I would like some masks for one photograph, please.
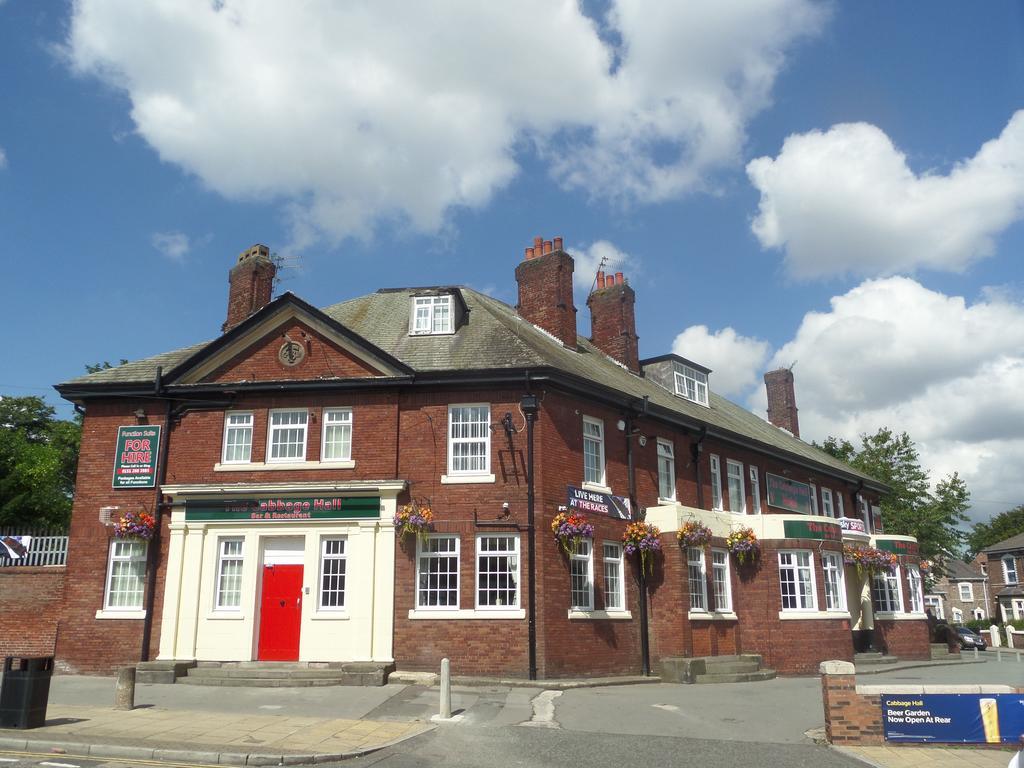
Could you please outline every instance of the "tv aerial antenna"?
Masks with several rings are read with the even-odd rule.
[[[302,258],[300,254],[297,254],[285,256],[277,252],[272,252],[270,258],[276,268],[273,284],[273,296],[278,294],[281,283],[290,281],[296,278],[302,271]]]
[[[595,291],[597,282],[598,273],[602,272],[608,263],[608,255],[603,255],[600,260],[595,272],[591,288],[588,294],[588,298]]]

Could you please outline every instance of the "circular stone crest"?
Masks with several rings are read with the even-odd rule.
[[[306,355],[306,351],[303,345],[295,341],[289,339],[284,342],[280,348],[278,356],[279,361],[284,365],[290,367],[294,367],[303,361]]]

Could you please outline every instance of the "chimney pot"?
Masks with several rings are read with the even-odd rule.
[[[552,241],[548,240],[543,242],[543,253],[546,254],[551,253],[553,249]]]
[[[605,289],[605,275],[603,271],[598,271],[597,276],[597,289]]]
[[[534,254],[534,249],[531,247],[525,247],[524,260],[529,260],[533,258]]]
[[[563,250],[563,237],[554,237],[553,244],[554,250],[560,251]]]
[[[615,275],[616,282],[619,286],[624,284],[624,279],[623,272],[616,272]]]
[[[534,238],[533,245],[535,249],[541,249],[543,245],[543,236],[538,236]]]

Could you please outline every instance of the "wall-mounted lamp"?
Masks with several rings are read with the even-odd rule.
[[[626,421],[619,419],[616,425],[618,430],[621,431],[625,431],[626,425]]]
[[[501,424],[505,431],[506,435],[510,438],[517,431],[514,425],[512,414],[510,412],[506,412],[501,420]]]
[[[146,417],[146,412],[141,406],[134,411],[134,415],[138,423],[142,423]]]
[[[641,447],[645,447],[647,443],[648,439],[645,435],[641,434],[640,434],[638,438],[638,442],[640,446]]]

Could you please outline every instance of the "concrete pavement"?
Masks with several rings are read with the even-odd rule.
[[[46,727],[24,731],[0,730],[0,750],[48,751],[54,747],[83,757],[163,760],[238,765],[294,764],[343,759],[390,746],[388,753],[415,752],[422,741],[402,743],[435,727],[430,718],[438,709],[438,689],[422,685],[390,684],[380,688],[233,689],[169,685],[138,685],[135,711],[113,711],[114,679],[62,676],[53,678]],[[712,686],[655,684],[549,690],[539,687],[486,684],[453,687],[454,720],[439,727],[470,740],[514,726],[530,725],[569,734],[674,740],[681,746],[711,740],[743,750],[743,746],[808,747],[823,722],[819,679],[811,677]],[[914,765],[1004,768],[1013,752],[963,748],[900,746],[850,750],[843,754],[885,768],[909,768]],[[955,682],[1008,682],[1022,668],[1005,662],[950,668],[923,668],[867,678],[869,682]]]

